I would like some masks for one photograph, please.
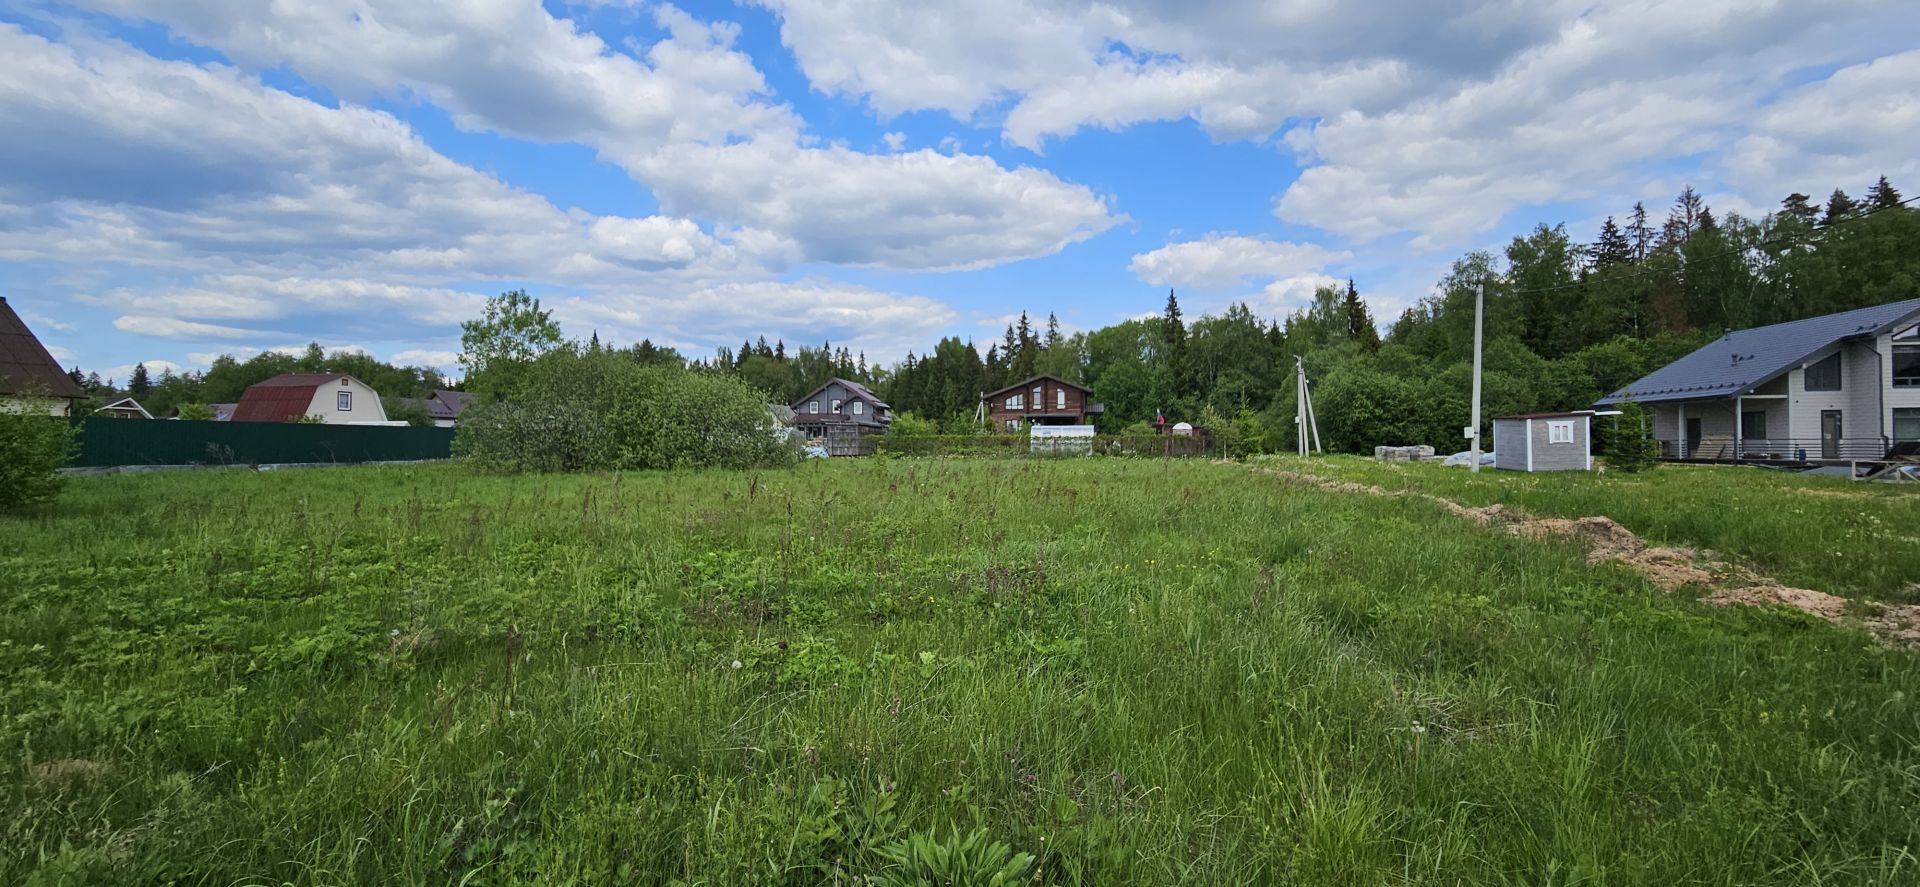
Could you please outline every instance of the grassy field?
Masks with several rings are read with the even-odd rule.
[[[1428,502],[1333,493],[1233,465],[1142,460],[980,461],[870,459],[773,472],[530,478],[478,477],[455,465],[265,473],[227,472],[82,479],[41,516],[0,520],[0,883],[827,883],[910,882],[908,863],[957,877],[1003,867],[1016,883],[1579,884],[1915,884],[1920,878],[1920,659],[1793,612],[1710,608],[1612,566],[1589,567],[1574,545],[1475,529]],[[1904,505],[1877,498],[1849,505],[1895,521]],[[1803,528],[1829,519],[1828,503],[1808,496]],[[1836,547],[1875,540],[1819,525]]]
[[[1920,603],[1920,486],[1854,482],[1752,468],[1668,465],[1642,474],[1470,472],[1429,463],[1386,463],[1358,457],[1338,456],[1309,461],[1281,460],[1274,463],[1346,480],[1432,493],[1472,506],[1507,504],[1544,516],[1607,515],[1653,543],[1711,549],[1790,584],[1844,596],[1893,603]]]

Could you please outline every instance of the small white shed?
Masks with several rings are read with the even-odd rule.
[[[1494,418],[1493,440],[1494,468],[1532,472],[1547,471],[1589,470],[1593,468],[1592,439],[1592,419],[1597,413],[1590,411],[1530,414]]]

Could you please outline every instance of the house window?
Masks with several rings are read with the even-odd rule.
[[[1895,442],[1905,442],[1920,441],[1920,408],[1898,408],[1893,410],[1893,437]]]
[[[1748,441],[1759,441],[1767,439],[1767,413],[1763,411],[1742,411],[1741,416],[1742,439]]]
[[[841,411],[841,405],[842,401],[839,399],[833,399],[831,402],[831,412],[838,415]]]
[[[1064,411],[1067,407],[1067,394],[1064,388],[1056,388],[1056,409]]]
[[[808,407],[809,414],[818,415],[821,407],[817,400],[815,401],[810,401]]]
[[[1570,444],[1574,442],[1573,423],[1570,419],[1561,421],[1548,421],[1548,435],[1550,444]]]
[[[1023,408],[1023,398],[1020,394],[1007,397],[1005,404],[1005,408],[1010,410]]]
[[[854,401],[851,406],[852,415],[859,416],[864,414],[864,403],[860,401]]]
[[[1040,409],[1040,404],[1045,403],[1041,386],[1034,386],[1032,389],[1032,401],[1036,409]]]
[[[352,407],[352,392],[348,391],[340,391],[336,393],[336,402],[337,410],[342,411],[350,411]]]
[[[1896,336],[1892,351],[1892,384],[1896,387],[1920,387],[1920,342],[1905,344],[1902,340],[1920,340],[1920,326],[1916,326]]]
[[[1019,425],[1019,420],[1015,419],[1008,419],[1004,422],[1006,430],[1011,431],[1017,430]]]
[[[1841,354],[1835,353],[1827,358],[1807,366],[1804,372],[1805,390],[1829,392],[1842,390],[1842,371]]]

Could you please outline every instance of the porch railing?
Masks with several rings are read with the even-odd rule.
[[[1851,437],[1835,439],[1809,438],[1753,438],[1735,440],[1724,437],[1710,437],[1696,440],[1666,439],[1659,440],[1660,458],[1674,460],[1719,461],[1835,461],[1881,459],[1887,454],[1889,447],[1887,440],[1877,437]]]

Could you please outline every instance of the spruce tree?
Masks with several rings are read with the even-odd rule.
[[[1868,203],[1874,210],[1890,209],[1902,204],[1902,196],[1891,184],[1886,176],[1882,175],[1868,193]]]
[[[1186,332],[1175,292],[1170,288],[1162,322],[1165,349],[1164,368],[1177,393],[1183,393],[1185,388],[1186,370]]]
[[[1842,190],[1836,188],[1828,200],[1822,225],[1829,225],[1854,214],[1858,208],[1856,203]]]
[[[1358,295],[1354,282],[1350,278],[1345,300],[1345,308],[1347,323],[1347,336],[1350,341],[1356,342],[1370,349],[1377,348],[1380,343],[1377,329],[1365,303]]]
[[[1654,243],[1655,235],[1649,224],[1647,213],[1643,202],[1636,202],[1626,231],[1632,246],[1632,257],[1635,262],[1645,260]]]
[[[1592,251],[1595,267],[1600,268],[1629,263],[1633,258],[1633,247],[1631,243],[1615,222],[1613,216],[1607,216]]]
[[[127,390],[130,396],[138,400],[144,400],[151,391],[152,387],[148,371],[143,362],[137,364],[131,375]]]

